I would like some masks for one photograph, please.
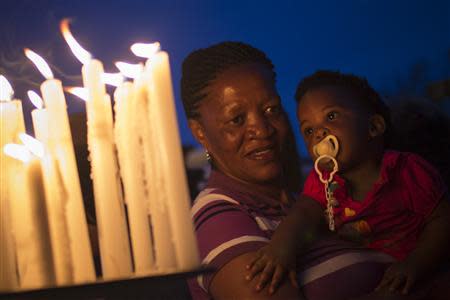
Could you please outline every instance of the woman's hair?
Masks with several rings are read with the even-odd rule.
[[[234,66],[250,63],[260,63],[266,66],[272,71],[274,81],[276,76],[272,62],[262,51],[242,42],[235,42],[227,41],[213,45],[209,47],[196,50],[189,54],[184,60],[182,65],[181,94],[183,104],[186,115],[188,119],[193,119],[198,117],[197,110],[201,102],[207,95],[205,89],[222,72]]]
[[[345,74],[337,71],[320,70],[305,78],[298,84],[295,96],[297,103],[299,103],[304,95],[309,91],[327,86],[336,86],[346,88],[353,92],[357,95],[356,99],[367,109],[371,112],[381,115],[384,119],[386,124],[386,129],[384,134],[385,146],[390,145],[391,133],[392,129],[390,111],[389,107],[384,102],[376,91],[371,87],[366,79],[352,74]]]

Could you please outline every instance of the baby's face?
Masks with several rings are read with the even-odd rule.
[[[339,164],[339,169],[343,171],[355,166],[367,158],[370,137],[369,133],[370,121],[370,115],[367,111],[360,103],[356,95],[349,90],[345,88],[334,86],[327,86],[310,90],[300,100],[297,110],[297,115],[299,122],[301,131],[310,155],[314,161],[317,158],[311,149],[326,136],[330,134],[336,136],[339,143],[339,152],[336,158]]]

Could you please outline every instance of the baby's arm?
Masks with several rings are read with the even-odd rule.
[[[380,284],[377,289],[389,288],[390,291],[400,290],[404,294],[408,293],[414,283],[422,279],[432,272],[436,270],[443,261],[447,261],[450,251],[450,204],[448,196],[442,199],[431,215],[427,219],[425,226],[421,234],[416,248],[404,261],[393,264],[386,272]]]
[[[261,290],[266,284],[270,282],[269,292],[273,293],[283,279],[287,271],[293,285],[297,287],[296,278],[296,257],[310,245],[314,241],[318,239],[326,230],[323,209],[315,200],[305,196],[301,196],[299,200],[294,205],[290,213],[280,224],[273,235],[269,244],[258,251],[256,256],[247,266],[249,273],[246,278],[251,281],[257,274],[262,272],[256,286],[256,290]]]

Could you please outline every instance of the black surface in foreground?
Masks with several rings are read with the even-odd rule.
[[[212,268],[201,268],[191,271],[161,275],[143,276],[139,276],[116,280],[101,280],[91,283],[77,285],[63,286],[34,290],[29,290],[13,292],[0,292],[0,299],[28,300],[29,299],[83,299],[103,300],[118,299],[191,299],[187,285],[186,280],[205,273],[211,272]]]

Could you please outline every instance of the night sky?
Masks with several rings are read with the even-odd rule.
[[[366,77],[373,86],[384,95],[392,94],[403,85],[407,85],[411,71],[416,65],[425,66],[423,73],[428,81],[450,78],[450,0],[420,1],[416,0],[288,1],[211,1],[166,0],[142,1],[130,0],[126,1],[0,0],[0,72],[9,79],[16,91],[16,97],[23,100],[27,120],[31,106],[26,95],[26,89],[36,89],[43,78],[24,57],[22,49],[27,46],[40,54],[49,62],[58,77],[67,85],[81,85],[80,74],[80,65],[73,56],[59,33],[59,21],[66,16],[72,18],[72,32],[82,45],[96,57],[103,61],[107,72],[117,72],[113,63],[119,60],[130,62],[141,61],[128,50],[132,43],[159,41],[163,49],[169,52],[178,111],[180,128],[183,144],[195,144],[185,121],[179,94],[179,84],[182,60],[192,50],[225,40],[243,41],[261,49],[273,60],[278,74],[278,88],[291,121],[295,122],[294,91],[299,80],[318,69],[330,69],[353,73]],[[66,96],[71,113],[85,109],[82,101],[71,96]],[[300,151],[304,153],[297,129],[295,125]]]

